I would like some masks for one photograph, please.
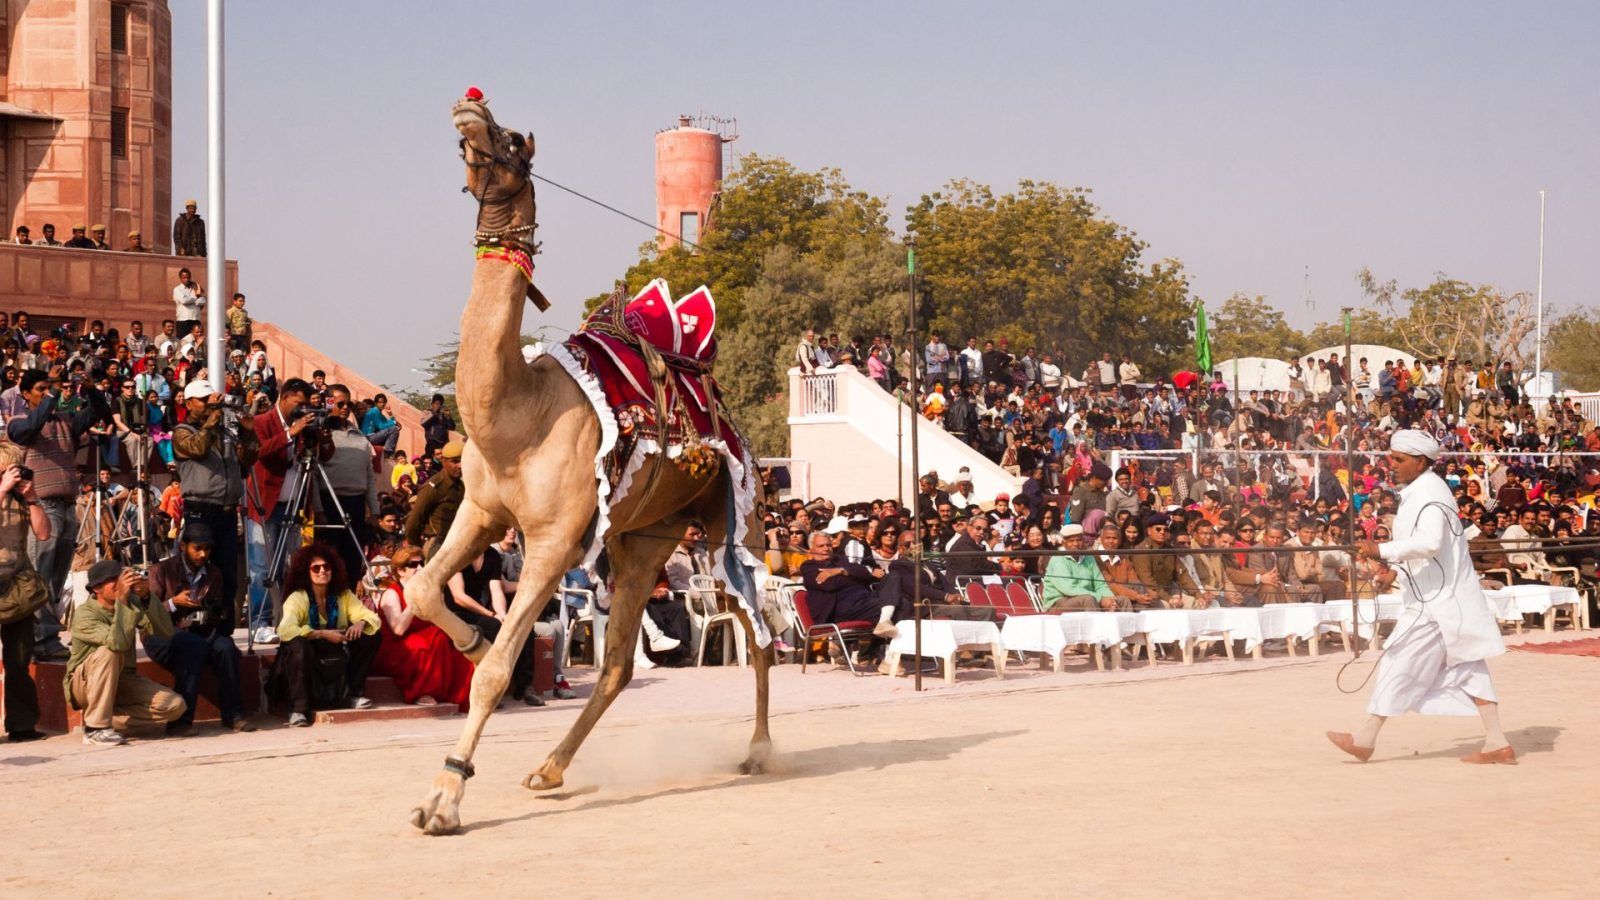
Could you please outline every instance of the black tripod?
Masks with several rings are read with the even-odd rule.
[[[269,594],[280,584],[291,550],[298,542],[299,521],[302,515],[319,495],[319,487],[327,492],[324,496],[336,498],[336,493],[317,454],[318,442],[309,440],[287,476],[290,492],[285,505],[285,520],[268,552],[267,569],[263,585]],[[330,504],[337,515],[338,523],[313,524],[315,529],[343,530],[357,549],[362,546],[359,537],[344,508],[336,501]],[[362,571],[349,573],[352,583],[358,583],[366,567],[363,553]],[[253,652],[254,628],[248,629],[247,650]],[[317,516],[311,516],[314,523]]]

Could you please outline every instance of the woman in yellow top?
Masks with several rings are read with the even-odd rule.
[[[285,576],[283,614],[277,630],[280,642],[270,679],[277,696],[286,697],[292,710],[287,723],[292,727],[309,726],[311,709],[353,708],[364,709],[373,705],[364,695],[365,682],[380,645],[381,619],[357,600],[338,553],[323,543],[313,543],[298,550]]]

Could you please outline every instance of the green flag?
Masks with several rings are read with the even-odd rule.
[[[1197,299],[1195,305],[1196,360],[1200,375],[1204,378],[1212,372],[1212,350],[1210,344],[1205,310],[1202,301]]]
[[[907,268],[908,274],[915,274],[916,270],[915,251],[915,246],[907,245]]]

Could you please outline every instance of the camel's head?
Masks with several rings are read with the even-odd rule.
[[[535,201],[531,178],[531,162],[535,148],[533,138],[498,126],[488,108],[481,91],[470,87],[466,95],[452,109],[453,125],[461,133],[460,149],[466,168],[467,182],[465,188],[479,203],[478,241],[531,245],[535,218]]]

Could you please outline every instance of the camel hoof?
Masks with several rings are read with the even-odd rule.
[[[427,822],[424,832],[430,835],[437,836],[455,833],[459,828],[459,820],[453,815],[448,816],[441,812],[433,815]]]
[[[548,775],[538,772],[527,775],[522,783],[523,788],[533,791],[547,791],[561,787],[564,783],[564,779],[558,775]]]
[[[740,773],[746,775],[757,775],[764,774],[766,770],[766,765],[764,760],[759,760],[751,758],[741,763],[738,768]]]
[[[412,809],[409,819],[412,826],[432,835],[452,834],[460,827],[459,806],[464,784],[459,776],[451,772],[442,772],[436,777],[428,794],[422,803]]]

